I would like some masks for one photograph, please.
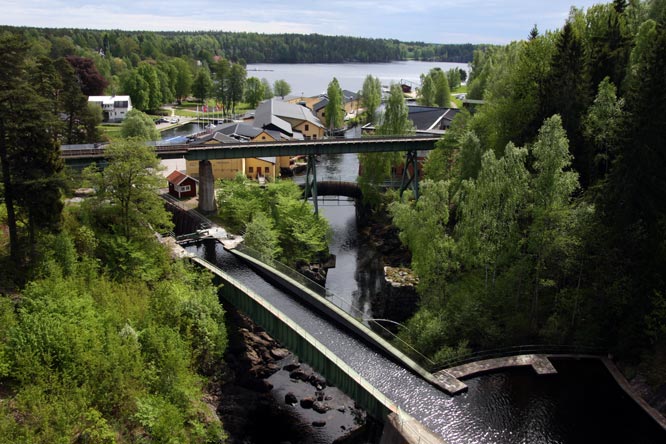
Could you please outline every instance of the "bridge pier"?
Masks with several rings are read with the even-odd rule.
[[[402,201],[403,192],[409,187],[411,183],[415,200],[418,200],[419,196],[419,188],[418,184],[419,170],[418,172],[417,150],[411,150],[406,153],[405,164],[402,175],[402,180],[400,188],[400,197]],[[413,175],[408,172],[411,164]]]
[[[316,165],[316,156],[313,154],[308,154],[307,158],[306,179],[305,184],[304,198],[306,201],[309,197],[313,198],[314,209],[315,215],[318,215],[318,197],[317,188]]]
[[[214,177],[212,167],[210,160],[201,160],[199,163],[199,196],[198,211],[206,215],[216,213],[217,209],[215,198],[214,181]]]

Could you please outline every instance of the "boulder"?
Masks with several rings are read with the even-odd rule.
[[[323,414],[330,410],[330,407],[324,403],[319,401],[315,401],[312,406],[312,409],[318,413]]]
[[[285,394],[285,403],[289,405],[295,405],[299,402],[298,401],[296,397],[293,393],[289,392]]]
[[[300,400],[300,406],[305,409],[309,409],[312,408],[315,401],[312,397],[305,397]]]

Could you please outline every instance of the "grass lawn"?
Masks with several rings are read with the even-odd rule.
[[[104,123],[98,127],[102,134],[102,138],[106,137],[111,142],[121,139],[121,128],[120,124]]]

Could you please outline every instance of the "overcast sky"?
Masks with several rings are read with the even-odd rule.
[[[542,31],[561,28],[571,6],[586,8],[601,1],[585,0],[341,0],[282,0],[214,1],[204,0],[182,1],[148,0],[144,1],[108,0],[95,2],[83,0],[0,0],[0,24],[22,26],[138,30],[207,30],[242,31],[266,33],[312,33],[398,39],[404,41],[422,41],[430,43],[503,43],[526,38],[534,23]]]

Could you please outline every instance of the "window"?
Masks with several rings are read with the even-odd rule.
[[[191,186],[189,185],[184,185],[179,187],[178,191],[181,192],[187,192],[191,191]]]
[[[269,173],[270,171],[270,169],[267,165],[264,170],[266,172],[264,173]]]
[[[304,129],[305,131],[309,131],[309,124],[305,124]]]
[[[254,167],[250,166],[249,169],[249,173],[253,173],[254,171]]]
[[[315,134],[313,134],[312,137],[312,139],[317,139],[317,135]]]

